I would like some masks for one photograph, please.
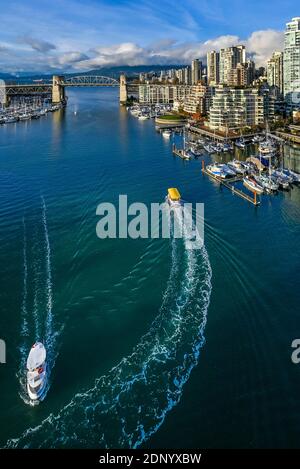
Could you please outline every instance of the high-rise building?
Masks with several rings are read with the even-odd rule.
[[[284,97],[289,109],[297,108],[300,107],[300,17],[296,17],[286,24],[284,48],[283,66],[284,80]]]
[[[186,85],[190,85],[191,83],[191,68],[188,66],[184,68],[183,79],[183,83]]]
[[[261,94],[257,88],[234,88],[223,85],[220,85],[215,88],[215,93],[212,99],[212,103],[209,110],[209,124],[210,128],[217,130],[217,129],[225,132],[231,129],[238,129],[247,126],[253,127],[260,124],[264,124],[265,120],[273,121],[274,117],[274,99],[266,93]]]
[[[198,60],[200,59],[195,59],[192,61],[191,72],[191,84],[194,85],[195,85],[201,80],[202,76],[202,62]]]
[[[239,63],[246,63],[246,54],[244,45],[239,45],[237,46],[229,47],[225,49],[220,49],[219,66],[219,80],[221,84],[228,84],[228,76],[231,70],[236,68]]]
[[[219,82],[219,52],[217,52],[213,50],[207,53],[207,81],[208,85],[217,85]]]
[[[275,94],[278,98],[283,95],[283,52],[275,51],[272,55],[272,57],[268,60],[267,65],[267,80],[269,85],[274,88]]]

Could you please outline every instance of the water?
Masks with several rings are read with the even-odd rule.
[[[7,365],[1,365],[0,445],[20,447],[273,447],[298,446],[300,365],[291,363],[291,341],[299,336],[299,272],[300,188],[272,197],[263,197],[261,207],[255,208],[201,175],[201,161],[184,162],[171,156],[171,144],[154,131],[153,121],[137,121],[118,105],[117,90],[79,90],[69,91],[69,108],[35,121],[9,125],[0,128],[0,306],[0,336],[7,342]],[[129,202],[163,202],[167,187],[179,187],[185,200],[205,203],[205,249],[198,251],[187,251],[184,240],[99,240],[96,236],[96,207],[102,201],[117,202],[119,194],[128,194]],[[49,358],[50,384],[45,401],[36,407],[29,406],[24,389],[24,365],[30,346],[37,338],[46,342]],[[299,163],[299,151],[291,150],[285,154],[295,169]]]

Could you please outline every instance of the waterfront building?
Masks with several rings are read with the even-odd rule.
[[[202,78],[202,62],[198,60],[200,59],[196,59],[192,61],[191,72],[191,83],[192,85],[196,85]]]
[[[273,121],[274,117],[274,99],[268,93],[260,93],[259,88],[234,88],[223,85],[220,85],[215,88],[215,93],[212,99],[212,103],[209,110],[209,128],[223,131],[242,128],[247,126],[250,127],[263,124],[266,120]]]
[[[283,94],[283,53],[279,51],[275,51],[272,55],[272,57],[268,60],[267,65],[267,79],[268,83],[273,89],[274,95],[279,99]]]
[[[209,109],[211,100],[212,92],[211,88],[201,83],[197,83],[199,84],[192,86],[189,96],[185,100],[183,106],[183,110],[191,114],[195,114],[198,113],[202,115],[205,115]]]
[[[139,85],[139,102],[142,104],[149,104],[166,103],[164,104],[172,103],[175,101],[184,102],[191,92],[191,85],[163,85],[149,84]]]
[[[213,50],[207,53],[207,84],[213,86],[219,84],[219,59],[220,55],[219,52],[217,52]]]
[[[300,17],[296,17],[286,24],[283,62],[284,84],[284,97],[289,110],[300,107],[300,97],[299,99],[300,91]]]
[[[219,82],[222,84],[228,84],[228,75],[231,70],[236,68],[239,63],[246,63],[246,54],[244,45],[238,45],[236,46],[230,47],[220,50],[219,61]]]

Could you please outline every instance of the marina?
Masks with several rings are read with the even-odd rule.
[[[119,419],[120,432],[108,433],[102,422],[116,421],[114,410],[118,403],[118,376],[122,376],[123,389],[136,378],[132,370],[148,370],[147,381],[135,381],[144,390],[132,408],[132,392],[123,394],[122,405],[118,408],[127,423],[136,417],[143,421],[147,411],[147,432],[151,430],[164,410],[164,401],[153,400],[153,396],[166,396],[174,384],[174,372],[178,380],[187,380],[180,351],[194,359],[194,350],[202,345],[197,334],[202,323],[202,310],[197,307],[203,287],[209,296],[209,284],[205,283],[210,268],[200,252],[188,256],[179,242],[172,254],[179,269],[178,276],[171,275],[174,299],[163,312],[166,332],[161,343],[174,353],[174,362],[161,356],[156,360],[156,333],[149,336],[147,359],[153,351],[153,370],[138,351],[132,358],[130,354],[158,313],[170,267],[169,240],[146,241],[136,244],[124,239],[117,248],[114,239],[100,242],[95,235],[95,210],[100,200],[114,200],[115,194],[128,193],[131,201],[163,201],[168,188],[179,188],[184,199],[193,202],[204,201],[206,211],[205,240],[213,272],[215,292],[209,310],[210,324],[205,333],[209,339],[205,352],[216,370],[210,377],[210,389],[223,388],[212,416],[210,409],[211,393],[203,382],[203,376],[209,376],[207,360],[201,358],[190,383],[189,398],[171,412],[161,428],[147,443],[153,447],[170,445],[171,434],[182,441],[183,445],[196,444],[200,435],[205,445],[214,436],[216,443],[224,441],[224,426],[234,433],[240,447],[247,443],[253,432],[252,425],[245,424],[241,433],[240,426],[220,411],[223,406],[234,406],[236,401],[229,380],[233,355],[230,347],[225,349],[221,368],[216,355],[221,338],[220,327],[222,323],[222,339],[239,347],[241,358],[234,362],[251,384],[245,397],[249,410],[254,395],[258,409],[264,405],[256,391],[265,387],[256,380],[256,369],[243,367],[245,360],[251,364],[254,348],[248,334],[249,324],[274,321],[274,317],[280,317],[280,328],[256,330],[256,346],[270,340],[275,355],[274,333],[282,341],[286,334],[293,334],[298,298],[296,278],[290,277],[291,291],[286,304],[278,308],[282,276],[297,268],[297,256],[286,263],[279,254],[288,249],[299,250],[298,220],[300,199],[297,185],[289,183],[289,190],[278,190],[278,196],[257,196],[258,210],[246,210],[241,196],[227,197],[242,184],[243,173],[221,181],[205,174],[201,177],[202,159],[208,165],[233,163],[240,169],[250,155],[256,147],[251,144],[244,150],[207,154],[201,142],[186,131],[186,149],[194,142],[194,148],[201,150],[202,156],[183,164],[180,158],[172,158],[172,144],[183,148],[183,135],[174,132],[166,139],[156,130],[153,119],[140,121],[118,105],[117,93],[113,90],[101,90],[100,97],[95,90],[75,90],[70,92],[68,106],[48,115],[47,119],[32,120],[29,125],[3,126],[0,133],[1,157],[1,231],[6,237],[0,248],[3,315],[0,319],[1,330],[5,329],[4,318],[10,317],[7,344],[17,335],[26,352],[17,352],[13,369],[3,382],[1,445],[5,446],[10,438],[18,438],[16,445],[73,447],[74,426],[95,427],[94,435],[103,434],[106,445],[127,447],[129,438],[141,438],[133,429],[128,438]],[[49,391],[41,406],[30,407],[24,403],[28,397],[19,369],[25,370],[29,351],[36,338],[36,330],[45,338]],[[189,282],[189,303],[183,306],[184,319],[172,343],[168,343],[168,329],[178,327],[177,303],[183,279]],[[278,360],[276,371],[269,376],[280,397],[285,386],[284,374],[285,360]],[[299,171],[299,153],[288,146],[284,154],[284,167]],[[89,366],[72,367],[75,340],[79,356],[89,361]],[[270,231],[277,245],[278,262],[275,269],[272,250],[268,249]],[[60,428],[58,441],[52,423],[40,424],[52,412],[57,416],[56,424]],[[84,411],[87,404],[91,408],[97,405],[97,414],[91,412],[87,421],[78,418],[77,412]],[[187,418],[194,430],[182,435],[179,423]],[[275,439],[274,419],[271,414],[267,425],[269,438]],[[103,405],[93,389],[95,377],[100,379],[97,392],[109,404]],[[157,373],[162,365],[167,383],[157,384]],[[37,428],[29,441],[24,433],[28,428],[28,412],[31,427]],[[83,387],[86,396],[65,407]],[[256,246],[256,257],[248,254],[254,239],[260,239]],[[292,414],[297,391],[286,403]],[[264,441],[265,433],[258,428],[255,434],[259,441]],[[28,292],[21,310],[25,278]],[[258,365],[262,374],[268,362],[260,361]],[[261,289],[261,296],[253,298],[253,290]],[[200,425],[199,407],[206,423]],[[9,291],[16,291],[12,306]],[[50,425],[51,430],[44,434],[44,425]],[[29,323],[24,332],[23,316]],[[31,144],[24,147],[25,134]],[[240,270],[243,274],[243,289],[240,283]],[[263,299],[271,298],[266,309]],[[118,347],[112,346],[112,340],[118,340]],[[17,239],[21,240],[19,248],[15,249]],[[115,306],[115,297],[123,299]],[[126,340],[119,342],[125,330]],[[111,370],[118,364],[117,375]],[[64,293],[59,288],[63,282],[65,286]],[[264,280],[267,266],[268,282]],[[41,198],[41,186],[46,209]],[[83,251],[83,258],[75,253]],[[147,315],[140,314],[146,307]],[[50,245],[50,262],[47,254]],[[108,249],[109,259],[104,256]],[[128,357],[124,368],[124,357]]]
[[[216,181],[217,181],[223,186],[230,190],[232,194],[236,195],[249,202],[256,206],[260,204],[260,202],[257,197],[256,193],[255,191],[254,196],[253,198],[244,192],[234,187],[234,183],[242,181],[242,177],[241,176],[237,176],[233,177],[228,180],[225,179],[213,174],[206,169],[205,165],[203,160],[202,170],[203,174],[205,174]]]

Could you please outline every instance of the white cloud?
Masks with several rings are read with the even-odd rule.
[[[275,50],[283,50],[284,32],[269,29],[267,30],[257,31],[252,33],[251,35],[245,43],[247,52],[253,55],[253,60],[256,62],[257,66],[264,66],[269,58]]]
[[[253,58],[257,66],[265,65],[274,50],[281,50],[283,46],[283,32],[269,29],[254,32],[244,40],[236,35],[223,35],[200,42],[190,42],[180,43],[168,38],[154,42],[146,46],[142,46],[134,42],[125,42],[112,45],[100,45],[91,49],[85,48],[72,49],[67,42],[55,45],[45,41],[40,41],[27,37],[25,42],[32,47],[22,50],[18,50],[11,44],[5,52],[10,55],[11,59],[6,58],[4,63],[4,49],[2,66],[0,57],[0,67],[8,71],[12,63],[14,70],[17,62],[20,69],[35,71],[59,70],[67,72],[74,70],[86,71],[96,68],[127,65],[148,65],[189,64],[195,57],[205,61],[207,52],[211,50],[217,50],[237,44],[245,44],[247,53]],[[6,62],[6,67],[3,66]]]

